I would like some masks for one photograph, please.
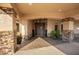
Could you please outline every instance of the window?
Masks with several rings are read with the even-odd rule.
[[[18,33],[19,31],[19,23],[16,23],[17,31]]]
[[[55,30],[58,30],[58,25],[55,25]]]

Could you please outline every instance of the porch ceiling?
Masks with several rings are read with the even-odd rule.
[[[15,4],[11,4],[13,8],[15,8],[18,13],[22,15],[22,18],[24,15],[24,17],[28,16],[26,17],[31,17],[36,16],[37,17],[46,16],[50,17],[54,16],[57,17],[55,16],[59,17],[70,16],[76,14],[78,14],[79,13],[78,9],[79,11],[79,4],[77,3],[71,4],[73,3],[35,3],[31,4],[25,3],[15,3],[17,4],[13,3]],[[3,6],[4,4],[0,4],[0,6]],[[8,6],[9,4],[6,5],[6,3],[5,6]],[[10,6],[9,5],[9,7],[10,7]]]
[[[9,3],[0,3],[0,7],[7,7],[12,8],[11,4]]]
[[[27,16],[28,17],[46,17],[44,16],[49,17],[57,17],[55,16],[60,17],[70,16],[73,15],[77,13],[78,15],[79,11],[78,12],[79,8],[79,4],[77,4],[73,3],[75,4],[69,3],[70,4],[66,3],[38,3],[34,4],[36,3],[31,4],[25,3],[18,3],[20,4],[15,4],[18,10],[22,15],[23,16],[24,14],[25,18]],[[43,16],[41,16],[41,15],[42,15]]]
[[[67,4],[69,3],[65,4],[64,3],[62,4],[57,3],[59,4],[56,3],[52,3],[48,4],[50,3],[45,3],[33,4],[29,4],[25,3],[27,4],[23,3],[23,5],[21,2],[20,4],[16,4],[17,7],[22,14],[27,14],[40,13],[45,13],[50,12],[55,13],[59,13],[71,11],[78,8],[79,6],[79,4]]]

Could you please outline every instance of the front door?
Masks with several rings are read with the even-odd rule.
[[[44,36],[45,27],[45,23],[35,23],[35,27],[37,35],[36,33],[36,35],[39,36]]]

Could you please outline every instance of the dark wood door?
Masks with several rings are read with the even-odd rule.
[[[45,24],[46,23],[35,23],[35,27],[37,34],[37,36],[44,36]]]

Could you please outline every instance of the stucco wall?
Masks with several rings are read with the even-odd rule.
[[[32,33],[32,21],[30,20],[26,20],[28,19],[20,21],[20,31],[24,37],[25,34],[26,36]]]
[[[28,34],[32,34],[32,30],[33,26],[32,24],[32,20],[29,20],[28,23]]]
[[[63,30],[74,30],[74,21],[64,21],[63,24]]]
[[[75,34],[79,34],[79,20],[77,21],[75,21],[74,24],[74,32]]]
[[[12,17],[6,14],[0,14],[0,31],[12,31],[13,30],[12,26],[13,26],[12,22],[13,23]]]
[[[0,54],[14,54],[15,46],[14,48],[15,42],[14,36],[15,28],[16,26],[14,24],[16,19],[15,19],[14,15],[10,15],[6,14],[2,13],[4,14],[0,14],[0,43],[1,41],[0,46]]]
[[[54,31],[55,24],[56,22],[52,19],[48,19],[47,22],[47,32],[49,36],[49,34],[53,29]]]
[[[63,30],[69,30],[69,22],[64,21],[63,24]]]
[[[25,35],[28,35],[28,20],[23,21],[25,22],[24,27],[25,25]]]

